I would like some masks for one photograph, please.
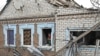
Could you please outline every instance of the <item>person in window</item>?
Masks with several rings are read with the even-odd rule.
[[[47,42],[49,45],[50,47],[51,45],[51,35],[52,34],[48,33],[47,38]]]

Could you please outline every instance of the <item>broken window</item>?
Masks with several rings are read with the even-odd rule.
[[[77,41],[77,43],[83,44],[86,45],[95,45],[96,44],[96,40],[99,39],[100,39],[100,31],[93,31],[91,32],[85,36],[83,36],[85,37]],[[72,36],[78,37],[79,36],[83,33],[85,32],[83,31],[71,31],[70,34],[71,32]]]
[[[85,32],[83,31],[72,31],[70,32],[72,37],[71,36],[72,41],[74,39],[83,33]],[[83,38],[79,40],[78,39],[77,43],[83,43],[84,42],[84,38]]]
[[[42,40],[43,38],[42,43],[43,45],[47,45],[51,46],[51,29],[43,29],[42,32],[43,35],[41,36],[43,37]]]
[[[100,31],[93,31],[91,32],[85,36],[85,44],[88,45],[96,45],[96,40],[99,39],[100,39]]]
[[[23,38],[24,42],[23,40],[25,46],[26,45],[31,45],[31,29],[26,29],[22,30],[24,31],[23,36]]]
[[[14,30],[7,30],[7,44],[10,45],[14,45]]]

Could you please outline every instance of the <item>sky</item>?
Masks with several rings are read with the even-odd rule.
[[[0,11],[1,11],[6,3],[6,0],[0,0]]]
[[[80,5],[81,5],[86,8],[90,8],[93,7],[90,1],[91,0],[74,0]],[[5,5],[7,0],[0,0],[0,12],[2,10]],[[97,0],[95,0],[95,1],[96,1]]]
[[[91,0],[74,0],[80,5],[81,5],[86,8],[90,8],[93,7],[93,6],[90,1]]]

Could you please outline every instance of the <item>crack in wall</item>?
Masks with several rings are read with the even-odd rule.
[[[22,1],[20,0],[13,0],[13,4],[15,9],[18,10],[23,10],[24,5]]]

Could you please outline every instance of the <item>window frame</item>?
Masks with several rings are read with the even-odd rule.
[[[50,27],[46,28],[42,28],[42,45],[44,46],[46,45],[43,45],[43,39],[44,41],[43,37],[44,39],[43,34],[43,29],[50,29],[52,33],[52,28],[48,28]],[[50,36],[51,41],[50,39],[51,44],[52,42],[51,43],[52,39]],[[50,34],[52,35],[51,32]],[[50,44],[50,46],[51,46],[51,45]]]
[[[14,30],[12,29],[8,29],[7,32],[7,44],[10,45],[12,45],[12,43],[8,41],[11,39],[9,39],[10,37],[9,38],[10,34],[9,36],[10,31],[13,31],[13,43],[14,45],[14,40],[15,42],[14,37]],[[8,43],[9,43],[10,44],[8,44]]]
[[[35,46],[33,44],[33,40],[34,28],[34,24],[20,24],[19,27],[19,31],[21,35],[21,42],[20,40],[21,44],[21,47],[26,47]],[[22,38],[24,38],[23,34],[25,29],[31,29],[31,45],[24,45],[24,39]]]
[[[48,47],[48,49],[49,49],[53,48],[52,51],[54,48],[54,23],[38,23],[37,26],[38,30],[37,28],[37,31],[39,35],[39,48],[43,48]],[[46,29],[44,28],[50,28],[51,30],[51,46],[47,46],[43,45],[42,41],[43,41],[42,29]]]
[[[25,45],[25,46],[28,46],[24,44],[26,43],[24,43],[24,30],[28,30],[27,29],[23,29],[23,45]],[[31,40],[32,42],[32,38],[31,36]],[[29,30],[31,30],[30,27]],[[32,37],[32,32],[31,35]],[[32,43],[31,44],[32,46]]]
[[[10,25],[5,24],[4,26],[3,24],[3,28],[4,38],[4,44],[5,42],[4,46],[11,47],[15,47],[16,45],[16,24],[8,24]],[[7,31],[9,30],[13,30],[14,32],[14,44],[12,45],[10,45],[6,42],[8,41],[7,38]]]

